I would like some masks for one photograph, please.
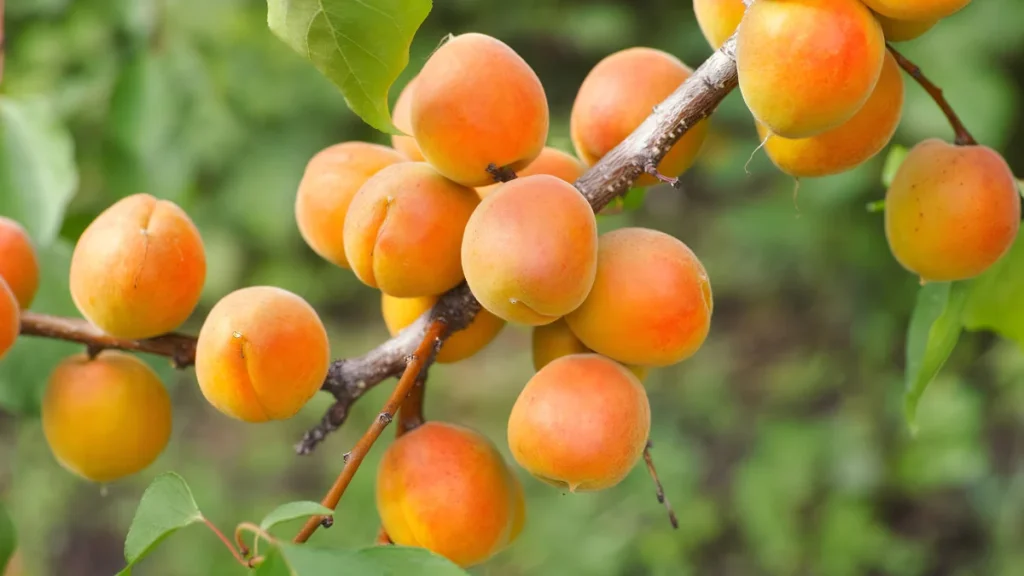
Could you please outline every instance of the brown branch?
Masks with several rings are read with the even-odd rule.
[[[347,456],[342,470],[321,503],[324,506],[334,510],[366,455],[386,427],[392,420],[396,412],[420,378],[420,374],[433,359],[448,330],[445,320],[436,318],[430,321],[425,334],[414,352],[407,359],[407,365],[399,382],[377,417]],[[331,517],[323,516],[315,516],[310,518],[294,539],[295,544],[306,542],[322,523]]]
[[[919,66],[908,59],[894,48],[891,44],[887,44],[887,48],[897,61],[898,65],[920,84],[925,91],[936,103],[945,115],[955,132],[955,138],[954,143],[961,146],[976,145],[977,142],[966,128],[945,97],[942,90],[925,76]]]
[[[648,472],[655,484],[657,501],[665,507],[668,514],[668,517],[673,529],[678,529],[679,525],[677,517],[673,509],[671,504],[666,497],[662,484],[658,476],[650,451],[653,446],[649,440],[643,452],[643,455]]]

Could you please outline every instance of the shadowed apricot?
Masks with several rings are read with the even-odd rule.
[[[585,167],[578,159],[558,149],[546,146],[539,156],[524,169],[517,173],[519,177],[541,174],[554,176],[570,184],[574,184],[577,179],[584,173]],[[493,184],[488,186],[480,187],[476,189],[481,198],[486,197],[497,189],[502,184]]]
[[[596,354],[578,354],[558,358],[543,368],[528,382],[513,407],[508,424],[509,446],[516,461],[538,479],[574,491],[598,490],[614,486],[625,477],[643,452],[650,431],[650,407],[644,388],[631,372],[616,362]]]
[[[590,294],[582,305],[565,318],[573,332],[588,348],[622,363],[649,366],[664,366],[676,363],[692,355],[701,345],[708,334],[713,305],[710,283],[702,264],[685,244],[668,234],[643,228],[625,228],[602,234],[599,246],[597,276]]]
[[[387,167],[365,183],[353,199],[346,218],[344,232],[346,254],[353,271],[362,282],[387,294],[402,298],[438,295],[459,284],[464,279],[459,252],[467,222],[479,203],[479,198],[474,190],[446,179],[427,164],[407,162]]]
[[[137,357],[117,351],[104,351],[91,361],[86,354],[74,355],[61,362],[51,373],[42,403],[42,422],[44,434],[52,452],[63,467],[82,477],[95,482],[110,482],[140,471],[150,465],[165,448],[172,430],[172,409],[169,397],[155,372]]]
[[[968,5],[971,0],[863,0],[866,5],[877,13],[896,19],[916,21],[929,20],[937,20],[952,15]]]
[[[1021,216],[1020,197],[1013,174],[1003,158],[996,151],[984,146],[954,146],[937,139],[928,139],[912,148],[898,170],[886,195],[885,218],[886,235],[895,258],[907,269],[919,275],[923,281],[950,281],[971,278],[985,271],[1010,248],[1017,234]]]
[[[386,167],[406,160],[401,154],[387,147],[363,142],[347,142],[328,147],[316,154],[308,164],[298,189],[295,207],[296,218],[299,230],[306,243],[320,256],[340,267],[349,268],[344,249],[343,233],[345,217],[352,199],[360,187],[372,176]]]
[[[0,279],[5,280],[8,286],[15,296],[22,309],[29,309],[38,288],[39,280],[39,263],[33,244],[27,233],[20,224],[6,217],[0,216]]]
[[[4,278],[0,277],[0,359],[2,359],[6,352],[12,347],[20,332],[20,311],[19,304],[14,294],[8,286]]]
[[[594,353],[575,336],[563,318],[552,323],[532,328],[532,356],[534,368],[537,372],[554,360],[563,356],[577,354]],[[648,369],[642,366],[626,366],[641,382],[647,377]]]
[[[739,27],[736,53],[740,88],[745,102],[755,118],[774,133],[787,138],[805,138],[838,126],[853,117],[869,98],[881,73],[885,48],[882,30],[870,11],[858,0],[758,0],[747,10]]]
[[[717,49],[735,32],[744,14],[745,6],[743,0],[693,0],[693,6],[695,15],[700,29],[712,48]]]
[[[25,576],[23,568],[23,563],[20,550],[15,550],[10,558],[4,571],[2,576]]]
[[[470,33],[454,37],[434,52],[418,75],[411,108],[413,135],[427,161],[446,177],[467,186],[481,186],[494,182],[487,165],[506,167],[518,173],[540,154],[548,135],[549,115],[547,100],[539,78],[526,62],[503,42],[484,34]]]
[[[899,20],[876,13],[874,15],[879,23],[883,31],[886,40],[890,42],[900,42],[912,40],[921,36],[933,27],[939,21],[936,19],[919,21],[917,20]]]
[[[485,310],[481,310],[466,329],[454,333],[445,340],[436,358],[438,363],[454,363],[473,356],[491,342],[505,325],[504,321]],[[438,296],[411,298],[397,298],[382,293],[382,314],[386,325],[391,335],[394,336],[428,310],[437,302]]]
[[[570,119],[570,132],[577,154],[588,165],[593,165],[627,137],[652,113],[652,109],[663,101],[691,75],[692,71],[674,56],[655,49],[638,47],[624,50],[606,57],[593,68],[583,82],[574,102]],[[707,134],[707,121],[701,121],[690,129],[669,151],[658,165],[658,170],[666,176],[675,177],[687,170],[694,162]],[[658,182],[654,177],[644,174],[636,182],[636,186],[651,186]]]
[[[77,308],[87,320],[108,334],[123,338],[147,338],[173,331],[186,321],[199,301],[206,274],[206,261],[202,239],[187,214],[174,204],[145,194],[138,194],[120,200],[98,216],[81,235],[73,253],[70,271],[70,291]]]
[[[521,530],[525,517],[521,487],[495,447],[487,438],[470,429],[446,423],[428,422],[397,439],[384,454],[378,468],[376,498],[382,525],[395,544],[422,547],[441,555],[464,567],[481,563],[508,546]]]
[[[392,135],[392,147],[411,161],[420,162],[425,160],[418,144],[412,134],[411,110],[412,102],[412,94],[417,79],[413,78],[405,86],[395,104],[392,120],[395,127],[406,135]]]
[[[462,262],[468,285],[485,309],[505,320],[528,325],[548,324],[579,306],[589,293],[596,272],[597,236],[596,220],[589,204],[575,187],[551,175],[533,175],[510,181],[485,198],[469,220],[462,246]]]
[[[835,174],[851,169],[873,157],[886,146],[895,132],[901,117],[904,94],[903,78],[893,55],[887,53],[881,76],[872,95],[864,106],[851,119],[837,127],[814,136],[800,139],[788,139],[775,135],[769,135],[762,124],[756,127],[762,139],[767,138],[764,148],[775,165],[788,174],[798,177],[814,177]]]
[[[330,358],[329,342],[325,329],[313,308],[299,296],[278,288],[261,286],[240,289],[224,297],[211,310],[199,334],[196,353],[196,376],[203,394],[212,405],[226,415],[248,422],[260,422],[286,419],[295,415],[320,388],[327,374]]]

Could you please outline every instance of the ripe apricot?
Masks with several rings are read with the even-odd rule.
[[[468,286],[486,310],[505,320],[530,325],[547,324],[572,311],[583,302],[590,290],[596,273],[597,257],[597,222],[589,204],[575,187],[551,175],[533,175],[509,181],[484,199],[467,224],[462,247],[462,262]]]
[[[203,243],[198,231],[186,213],[173,203],[145,194],[137,194],[118,201],[97,217],[81,235],[73,253],[70,270],[70,290],[73,301],[86,319],[108,334],[122,338],[147,338],[173,331],[186,321],[199,301],[206,274],[206,262]]]
[[[925,20],[900,20],[888,17],[881,14],[875,13],[875,17],[882,29],[886,40],[890,42],[900,42],[912,40],[918,38],[932,28],[938,21],[937,19]]]
[[[703,265],[684,243],[663,232],[640,228],[625,228],[602,234],[599,246],[597,276],[590,294],[581,306],[566,316],[566,321],[573,332],[589,349],[623,363],[650,366],[664,366],[676,363],[692,355],[702,344],[708,334],[713,306],[711,287]]]
[[[345,220],[344,237],[346,255],[354,273],[362,282],[387,294],[402,298],[438,295],[459,284],[464,279],[459,253],[467,221],[479,203],[479,198],[474,190],[446,179],[426,163],[407,162],[389,166],[367,181],[354,197]]]
[[[353,197],[361,186],[372,176],[384,168],[406,160],[401,154],[387,147],[363,142],[346,142],[328,147],[316,154],[309,162],[299,186],[296,198],[295,211],[298,228],[304,240],[320,256],[340,267],[350,268],[344,250],[343,232],[345,217]]]
[[[903,79],[898,65],[892,55],[887,53],[881,75],[873,93],[866,103],[851,119],[837,127],[807,138],[789,139],[768,133],[762,124],[757,126],[761,139],[766,139],[764,148],[775,165],[788,174],[798,177],[814,177],[835,174],[854,168],[874,156],[886,146],[895,132],[901,117],[904,94]]]
[[[471,357],[489,344],[495,338],[505,325],[505,321],[484,310],[480,310],[468,327],[460,331],[452,333],[444,342],[435,360],[440,363],[453,363]],[[432,308],[439,298],[436,296],[414,298],[397,298],[382,293],[382,314],[386,325],[391,335],[394,336],[428,310]]]
[[[952,281],[970,278],[982,273],[1000,258],[1011,246],[1017,234],[1021,216],[1020,197],[1014,177],[1005,160],[996,151],[984,146],[954,146],[937,139],[928,139],[913,147],[898,170],[886,195],[885,218],[886,235],[895,258],[907,269],[919,275],[923,281]]]
[[[587,165],[593,165],[634,131],[651,113],[653,108],[664,100],[691,75],[692,70],[672,55],[650,48],[637,47],[620,51],[605,58],[594,67],[583,81],[573,105],[570,120],[570,134],[577,153]],[[691,128],[669,151],[658,165],[658,169],[662,174],[672,177],[678,176],[692,166],[706,137],[707,121],[701,121]],[[652,176],[644,174],[636,182],[636,186],[651,186],[659,181]]]
[[[470,429],[446,423],[428,422],[397,439],[385,452],[379,465],[376,487],[376,500],[383,527],[395,544],[426,548],[464,567],[481,563],[508,546],[521,530],[525,516],[521,487],[496,448],[486,437]]]
[[[618,363],[597,354],[577,354],[558,358],[537,372],[524,388],[514,405],[508,423],[509,446],[516,461],[538,479],[574,492],[604,489],[615,485],[625,477],[643,452],[650,431],[650,407],[644,388],[631,372]]]
[[[836,127],[850,119],[865,103],[873,91],[881,72],[885,47],[882,30],[870,11],[858,0],[758,0],[747,10],[739,27],[736,52],[740,87],[744,100],[755,118],[773,133],[788,138],[805,138]]]
[[[325,329],[313,308],[299,296],[279,288],[261,286],[240,289],[222,298],[211,310],[201,329],[197,344],[195,369],[198,382],[204,396],[216,408],[227,415],[248,422],[261,422],[286,419],[294,416],[320,388],[327,374],[330,360],[329,342]]]
[[[593,353],[593,351],[586,347],[573,333],[563,318],[552,323],[532,328],[532,356],[534,368],[537,372],[554,360],[566,355]],[[642,366],[626,366],[642,383],[646,376],[649,369]]]
[[[28,309],[33,301],[39,282],[39,262],[31,240],[22,226],[14,220],[0,216],[0,279],[5,280],[8,286],[15,296],[22,309]]]
[[[20,332],[20,311],[19,304],[14,294],[8,286],[4,278],[0,277],[0,360],[5,354],[14,344]]]
[[[545,92],[537,75],[519,55],[503,42],[484,34],[470,33],[453,37],[429,58],[417,78],[411,110],[413,135],[427,161],[445,176],[466,186],[476,187],[495,182],[487,167],[491,164],[517,171],[523,169],[540,154],[548,136],[549,114]]]
[[[51,450],[62,466],[81,477],[96,482],[110,482],[140,471],[150,465],[164,449],[169,440],[172,428],[172,408],[169,396],[155,372],[137,357],[117,351],[103,351],[94,360],[83,354],[71,356],[60,363],[51,374],[42,403],[42,423],[45,436]]]
[[[693,0],[693,6],[695,15],[700,29],[712,48],[717,49],[735,32],[743,16],[745,9],[744,0]]]
[[[913,21],[936,20],[952,15],[968,5],[971,0],[863,0],[866,5],[877,13],[896,19]]]
[[[411,111],[412,101],[412,94],[417,78],[413,78],[405,86],[395,104],[392,120],[395,127],[406,135],[392,135],[392,147],[411,161],[419,162],[426,161],[412,133]]]
[[[577,179],[584,173],[585,168],[581,161],[571,155],[552,147],[545,147],[539,156],[524,169],[518,173],[518,177],[540,174],[554,176],[570,184],[574,184]],[[476,189],[481,198],[484,198],[496,190],[502,184],[494,184]]]

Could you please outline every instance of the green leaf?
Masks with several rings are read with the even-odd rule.
[[[366,559],[370,559],[384,570],[382,574],[398,576],[410,574],[415,574],[425,576],[466,576],[466,572],[450,561],[425,549],[399,546],[376,546],[360,550],[359,555]]]
[[[370,560],[362,558],[356,551],[334,548],[324,548],[305,544],[299,545],[283,542],[277,542],[275,546],[280,553],[291,572],[296,576],[314,576],[334,574],[345,574],[345,576],[359,576],[385,574]]]
[[[275,542],[274,547],[265,554],[264,561],[255,572],[255,576],[315,576],[337,574],[348,576],[405,576],[411,574],[419,576],[468,576],[466,572],[450,561],[424,549],[395,546],[376,546],[355,551],[343,549],[315,547],[307,544],[297,545],[285,542]]]
[[[0,574],[4,573],[6,567],[16,548],[16,537],[15,528],[11,519],[4,506],[0,503]]]
[[[273,547],[263,554],[264,560],[257,566],[253,572],[253,576],[292,576],[294,574],[285,559],[283,554],[278,547]]]
[[[177,530],[205,520],[199,510],[190,489],[182,477],[173,472],[167,472],[155,478],[143,495],[127,535],[124,554],[128,565],[120,574],[131,574],[131,567],[158,545],[162,540]]]
[[[899,145],[893,145],[890,149],[885,161],[882,173],[882,183],[886,188],[890,187],[895,176],[907,155],[909,151],[906,147]]]
[[[22,223],[36,242],[42,245],[48,244],[59,232],[65,209],[78,186],[78,178],[71,135],[48,105],[40,101],[19,101],[0,97],[0,213]]]
[[[908,331],[906,350],[906,391],[904,409],[906,420],[912,431],[916,431],[916,411],[920,398],[954,349],[962,328],[962,318],[970,290],[970,283],[929,283],[920,288]]]
[[[308,501],[297,501],[284,504],[280,506],[264,517],[260,524],[262,530],[267,531],[275,525],[285,521],[317,515],[333,515],[334,511],[316,502]]]
[[[268,23],[271,30],[297,52],[310,60],[317,69],[340,88],[348,106],[367,123],[383,132],[398,133],[391,121],[388,103],[388,91],[408,63],[410,46],[414,35],[431,10],[432,0],[268,0]]]
[[[1024,346],[1024,309],[1021,305],[1024,300],[1024,235],[1019,235],[1009,252],[983,274],[971,281],[971,290],[964,317],[964,326],[970,330],[991,330]]]

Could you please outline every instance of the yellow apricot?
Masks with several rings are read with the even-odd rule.
[[[518,172],[540,154],[548,135],[549,115],[547,100],[539,78],[526,62],[505,43],[484,34],[470,33],[454,37],[434,52],[419,74],[412,100],[411,113],[413,135],[427,161],[446,177],[466,186],[476,187],[495,182],[487,167],[491,164]]]
[[[395,127],[406,135],[392,135],[392,147],[411,161],[418,162],[426,161],[412,133],[411,111],[412,101],[412,94],[417,78],[413,78],[405,86],[395,104],[392,121]]]
[[[340,267],[349,268],[344,249],[343,232],[345,217],[353,197],[361,186],[372,176],[387,166],[405,161],[404,157],[394,150],[383,146],[362,142],[347,142],[330,146],[319,152],[310,160],[298,188],[295,207],[296,218],[299,230],[306,243],[320,256]]]
[[[470,429],[446,423],[428,422],[397,439],[384,454],[378,468],[376,498],[382,525],[395,544],[422,547],[447,558],[463,567],[479,564],[507,547],[522,529],[525,517],[521,487],[496,448],[486,437]]]
[[[538,479],[574,492],[604,489],[615,485],[625,477],[643,452],[650,431],[650,407],[644,388],[631,372],[618,363],[597,354],[577,354],[558,358],[538,371],[525,387],[514,405],[508,423],[509,446],[516,461]]]
[[[13,220],[0,215],[0,279],[4,280],[17,299],[21,309],[29,309],[39,285],[39,262],[31,240],[22,226]]]
[[[505,325],[504,321],[485,310],[480,310],[468,327],[449,336],[444,342],[436,358],[438,363],[454,363],[473,356],[487,345],[495,338]],[[415,298],[397,298],[382,293],[382,313],[386,326],[393,337],[432,307],[438,301],[438,296],[431,296]]]
[[[923,281],[950,281],[967,279],[981,274],[999,259],[1013,243],[1019,228],[1021,214],[1020,197],[1014,177],[1007,163],[996,151],[984,146],[954,146],[937,139],[928,139],[912,148],[898,170],[886,195],[885,228],[890,248],[901,265],[920,276]]]
[[[517,176],[522,177],[539,174],[554,176],[570,184],[574,184],[577,179],[584,173],[585,168],[581,161],[563,151],[550,147],[545,147],[539,156],[524,169],[519,172]],[[481,198],[485,198],[500,187],[501,183],[480,187],[476,189]]]
[[[886,40],[890,42],[900,42],[912,40],[921,36],[937,24],[938,19],[924,20],[899,20],[876,13],[874,15],[882,29]]]
[[[758,0],[747,10],[739,27],[736,52],[740,91],[755,118],[773,133],[788,138],[805,138],[836,127],[850,119],[866,102],[878,81],[884,60],[885,46],[882,30],[870,11],[858,0]]]
[[[19,304],[13,292],[8,286],[4,278],[0,276],[0,360],[14,344],[20,332],[20,311]]]
[[[757,128],[762,139],[766,139],[764,148],[775,165],[788,174],[798,177],[813,177],[837,174],[853,168],[873,157],[886,146],[894,134],[901,118],[904,95],[904,86],[900,69],[893,56],[887,53],[881,76],[869,100],[851,119],[837,127],[811,137],[799,139],[789,139],[768,133],[764,126],[759,124]]]
[[[94,360],[83,354],[74,355],[61,362],[51,374],[42,403],[42,422],[44,434],[54,457],[68,470],[93,482],[110,482],[138,472],[150,465],[164,449],[170,438],[172,427],[172,406],[168,395],[155,372],[137,357],[117,351],[103,351]]]
[[[587,165],[593,165],[631,134],[652,113],[652,109],[663,101],[691,75],[692,70],[672,55],[650,48],[637,47],[620,51],[605,58],[595,66],[584,80],[574,102],[570,119],[570,134],[577,153]],[[701,121],[691,128],[669,151],[658,165],[658,171],[671,178],[680,175],[692,166],[706,137],[707,121]],[[636,186],[651,186],[659,181],[652,176],[644,174],[636,182]]]
[[[327,374],[330,360],[329,342],[325,329],[314,309],[299,296],[279,288],[261,286],[240,289],[222,298],[211,310],[198,336],[195,367],[198,383],[205,398],[216,408],[226,415],[248,422],[262,422],[293,417],[321,387]]]
[[[717,49],[735,32],[743,16],[745,9],[744,0],[693,0],[693,6],[695,15],[700,29],[712,48]]]
[[[70,271],[70,288],[72,299],[84,317],[103,331],[115,337],[139,339],[160,335],[174,330],[187,320],[199,301],[206,274],[206,261],[202,239],[188,215],[175,204],[144,194],[137,194],[120,200],[98,216],[81,235],[73,253]]]
[[[866,5],[877,13],[896,19],[913,21],[936,20],[952,15],[967,6],[971,0],[863,0]]]
[[[462,247],[462,262],[469,287],[485,309],[504,320],[529,325],[540,325],[552,322],[581,304],[589,292],[596,273],[597,256],[597,227],[593,211],[584,197],[571,185],[553,176],[534,175],[515,179],[505,184],[484,199],[467,224]]]
[[[532,333],[532,358],[535,371],[538,371],[554,360],[566,355],[593,353],[593,351],[586,347],[573,333],[564,319],[560,319],[550,324],[534,327]],[[643,366],[630,366],[626,366],[641,382],[647,377],[648,369]]]

